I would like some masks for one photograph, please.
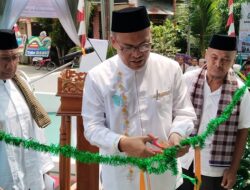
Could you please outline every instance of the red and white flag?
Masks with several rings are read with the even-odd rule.
[[[78,34],[81,38],[81,47],[84,48],[86,40],[86,33],[85,18],[84,4],[84,0],[80,0],[78,1],[77,14],[77,20],[79,23],[79,27]]]
[[[21,36],[21,33],[20,32],[17,24],[14,24],[13,29],[17,37]]]
[[[228,13],[229,17],[228,18],[226,27],[230,27],[228,29],[228,36],[235,36],[235,31],[234,22],[233,7],[233,2],[234,4],[233,0],[228,0],[229,15]]]

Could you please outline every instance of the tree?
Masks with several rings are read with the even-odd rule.
[[[220,28],[220,32],[226,34],[228,29],[227,27],[226,29],[226,25],[228,17],[228,11],[229,13],[228,6],[228,1],[219,1],[218,8],[218,10],[220,13],[222,20]],[[241,4],[244,2],[250,2],[250,0],[234,0],[233,12],[234,14],[234,21],[236,36],[238,35],[239,31],[239,22],[241,18]]]
[[[205,53],[205,50],[207,46],[208,40],[213,34],[218,32],[220,28],[221,24],[221,18],[217,8],[219,0],[191,0],[190,6],[190,10],[189,21],[191,28],[191,33],[198,41],[201,56],[204,57]]]
[[[70,39],[64,30],[60,23],[58,19],[39,18],[38,21],[41,25],[42,29],[46,31],[51,38],[52,40],[52,47],[55,47],[56,49],[58,59],[59,58],[65,55],[65,51],[66,52],[71,48],[75,45],[74,44]],[[55,60],[55,56],[53,54],[52,56]],[[52,54],[54,53],[52,52],[51,52]]]
[[[179,31],[178,25],[175,26],[172,21],[171,21],[168,19],[167,18],[163,25],[156,26],[152,25],[151,29],[152,33],[152,50],[160,54],[165,55],[170,57],[174,57],[176,53],[177,53],[181,50],[175,46],[178,40],[178,36],[179,37],[182,35],[180,29]]]
[[[188,4],[186,3],[177,3],[176,6],[176,12],[172,21],[173,21],[174,25],[178,26],[178,34],[179,34],[177,38],[176,46],[180,49],[180,53],[186,53],[187,51],[187,44],[190,42],[188,38],[188,21],[189,23],[188,14],[189,16]]]
[[[42,26],[43,30],[47,31],[52,40],[52,46],[56,47],[57,53],[57,57],[59,58],[67,54],[70,49],[76,45],[71,41],[66,32],[65,32],[58,19],[49,19],[39,18],[38,21]],[[78,0],[67,0],[74,24],[78,30],[79,24],[76,19],[77,17],[77,12]],[[91,5],[91,0],[85,0],[85,17],[86,27],[88,30],[88,21],[92,12],[93,8]]]

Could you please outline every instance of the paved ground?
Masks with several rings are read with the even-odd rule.
[[[27,79],[34,90],[34,91],[43,92],[49,92],[56,93],[57,91],[57,80],[59,76],[61,71],[47,71],[46,68],[42,68],[39,70],[37,70],[33,67],[35,66],[27,65],[18,65],[18,69],[22,71],[27,75]]]
[[[28,76],[32,78],[33,77],[37,77],[45,74],[49,72],[45,69],[47,68],[42,68],[39,70],[37,70],[33,67],[35,66],[27,65],[20,65],[22,64],[18,65],[18,69],[19,69],[25,72]]]

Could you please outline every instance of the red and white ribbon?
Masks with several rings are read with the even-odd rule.
[[[77,14],[77,21],[79,22],[79,26],[78,35],[81,36],[81,47],[84,48],[86,40],[86,33],[85,18],[84,4],[84,0],[80,0],[78,1]]]
[[[235,36],[235,30],[234,23],[233,8],[233,2],[234,4],[233,0],[229,0],[228,2],[229,14],[228,13],[229,17],[228,18],[226,27],[229,27],[228,32],[228,36]]]

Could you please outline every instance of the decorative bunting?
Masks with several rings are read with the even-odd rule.
[[[152,157],[145,158],[129,157],[121,156],[117,155],[107,156],[101,155],[97,153],[93,153],[85,151],[80,151],[73,147],[69,146],[62,146],[53,144],[49,146],[47,145],[41,144],[33,140],[22,139],[18,137],[14,137],[10,134],[5,133],[5,132],[0,130],[0,141],[3,141],[8,144],[16,146],[21,146],[27,149],[31,149],[35,151],[46,152],[56,155],[60,154],[68,158],[70,157],[75,159],[80,162],[88,164],[93,163],[99,163],[111,165],[116,166],[127,165],[129,164],[137,167],[144,171],[147,171],[150,175],[150,173],[161,174],[168,170],[170,170],[174,176],[178,174],[177,163],[176,157],[179,150],[185,146],[190,145],[193,147],[198,147],[203,148],[207,137],[213,134],[219,125],[227,121],[231,115],[234,108],[245,92],[250,86],[250,75],[248,75],[245,85],[236,91],[231,102],[225,108],[220,116],[216,118],[211,120],[208,124],[206,131],[199,135],[182,140],[178,146],[173,146],[164,150],[162,154],[158,154]],[[182,175],[185,178],[189,179],[193,183],[197,183],[198,181],[188,176]]]

